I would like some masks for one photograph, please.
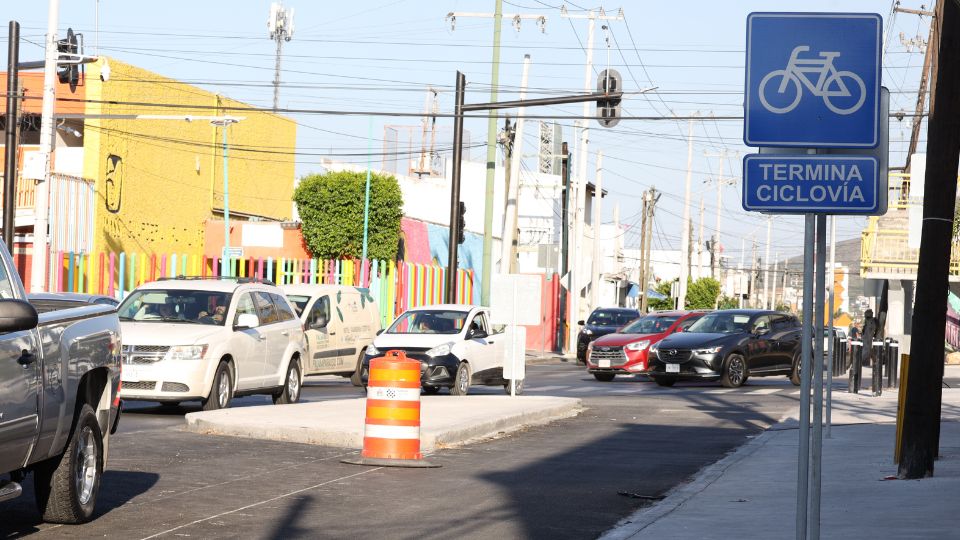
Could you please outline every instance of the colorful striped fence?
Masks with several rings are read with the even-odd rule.
[[[230,275],[270,280],[278,285],[299,283],[350,285],[367,289],[379,305],[383,325],[388,324],[407,308],[444,302],[446,269],[441,266],[378,260],[275,259],[265,258],[231,260]],[[223,273],[223,261],[195,254],[93,253],[54,252],[51,258],[49,291],[108,295],[121,299],[141,284],[165,277],[187,276],[218,277]],[[474,303],[474,271],[459,269],[457,279],[457,303]]]

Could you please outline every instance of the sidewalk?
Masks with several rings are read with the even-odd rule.
[[[884,480],[898,472],[893,460],[897,398],[896,388],[877,398],[834,390],[832,438],[823,440],[821,524],[821,538],[957,538],[960,534],[960,513],[955,501],[960,500],[960,389],[943,389],[940,456],[935,465],[935,477],[923,480]],[[700,471],[690,482],[673,490],[663,501],[634,513],[602,537],[609,539],[795,538],[798,426],[795,409],[791,415],[720,461]]]

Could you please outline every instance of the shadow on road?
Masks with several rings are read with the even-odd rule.
[[[295,499],[286,509],[285,514],[282,518],[278,520],[278,526],[274,532],[267,537],[276,540],[281,540],[301,538],[317,538],[317,532],[315,529],[315,524],[304,523],[303,517],[306,509],[315,503],[315,498],[310,495],[303,495]]]
[[[159,481],[159,475],[155,473],[132,471],[118,471],[106,470],[103,475],[101,487],[98,496],[94,520],[122,506],[137,496],[149,491]],[[52,526],[43,523],[34,501],[33,479],[31,474],[23,484],[24,492],[19,498],[0,504],[0,538],[16,538],[30,534]]]

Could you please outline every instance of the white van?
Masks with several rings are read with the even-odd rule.
[[[355,386],[361,385],[359,372],[365,349],[381,329],[379,310],[372,296],[364,289],[343,285],[292,284],[281,287],[287,298],[294,307],[306,331],[307,354],[304,364],[305,375],[338,375],[350,378]]]

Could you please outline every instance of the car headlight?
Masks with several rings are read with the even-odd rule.
[[[206,352],[209,345],[204,344],[202,345],[193,345],[175,346],[169,348],[163,360],[201,360]]]
[[[714,354],[719,353],[723,346],[716,346],[714,347],[705,348],[699,349],[695,349],[694,352],[696,354]]]
[[[366,350],[366,354],[371,356],[375,356],[380,355],[380,352],[372,343],[367,346]]]
[[[594,332],[588,328],[584,328],[581,332],[585,335],[593,335]]]
[[[445,343],[432,348],[425,353],[427,356],[434,357],[442,356],[450,354],[453,343]]]
[[[629,344],[625,348],[626,350],[635,351],[640,351],[644,350],[648,348],[650,344],[650,340],[643,340]]]

